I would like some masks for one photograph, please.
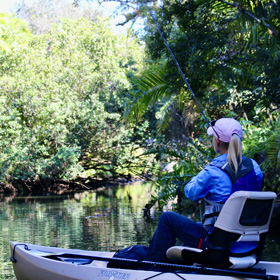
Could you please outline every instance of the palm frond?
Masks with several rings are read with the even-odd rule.
[[[132,122],[141,118],[148,109],[150,105],[155,104],[158,100],[166,95],[168,87],[165,79],[166,69],[167,68],[163,67],[155,70],[150,70],[145,73],[141,76],[132,78],[131,80],[134,85],[137,89],[132,99],[128,105],[124,117],[125,119]]]
[[[158,119],[157,128],[159,132],[161,132],[165,131],[168,127],[172,119],[173,109],[173,105],[175,101],[176,103],[176,98],[177,97],[173,96],[168,100],[166,101],[164,105],[160,108],[159,112],[156,113],[156,118]]]

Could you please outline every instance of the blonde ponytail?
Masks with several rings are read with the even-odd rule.
[[[238,165],[241,163],[242,159],[242,145],[241,140],[237,134],[233,134],[233,136],[232,136],[229,144],[228,151],[227,159],[229,163],[230,168],[237,174],[238,169]]]

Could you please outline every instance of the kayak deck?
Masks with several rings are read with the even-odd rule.
[[[11,251],[14,270],[18,280],[47,280],[51,279],[62,280],[87,280],[91,279],[110,280],[128,279],[130,280],[159,279],[166,280],[177,279],[200,280],[232,280],[237,278],[246,279],[280,279],[280,263],[268,262],[261,262],[252,269],[246,271],[226,270],[208,268],[197,266],[190,266],[171,264],[152,263],[143,261],[139,261],[139,269],[130,269],[129,264],[135,265],[136,260],[125,260],[113,258],[114,253],[108,252],[77,250],[16,243],[11,241]],[[113,261],[118,264],[125,262],[128,268],[110,268],[106,266]]]

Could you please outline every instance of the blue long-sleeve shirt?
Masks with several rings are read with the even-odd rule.
[[[232,183],[229,176],[222,170],[218,167],[213,165],[207,165],[204,169],[191,179],[190,183],[187,183],[184,189],[186,197],[190,200],[195,201],[205,198],[215,202],[225,202],[231,193]],[[254,160],[252,160],[255,173],[260,187],[262,182],[263,175],[259,166]],[[226,153],[215,158],[212,162],[217,161],[225,161],[227,157]]]

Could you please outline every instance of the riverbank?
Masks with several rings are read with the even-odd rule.
[[[5,197],[24,196],[38,196],[59,195],[86,190],[95,190],[101,187],[108,187],[113,186],[124,185],[139,182],[144,180],[140,178],[125,177],[120,178],[94,179],[88,179],[80,178],[76,180],[60,180],[44,179],[39,181],[33,182],[20,182],[13,184],[0,184],[0,200]]]

